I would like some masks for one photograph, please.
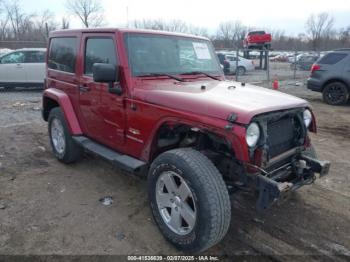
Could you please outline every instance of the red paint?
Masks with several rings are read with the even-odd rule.
[[[45,90],[43,94],[44,98],[44,107],[45,105],[45,98],[49,98],[54,100],[57,101],[63,111],[65,118],[67,121],[70,132],[74,135],[81,135],[82,133],[78,120],[75,113],[71,102],[67,94],[64,92],[58,89],[54,88],[49,88]]]
[[[76,36],[79,40],[77,44],[78,53],[76,67],[76,74],[71,74],[47,68],[46,89],[43,96],[56,100],[63,110],[71,131],[73,135],[83,134],[111,148],[128,155],[147,161],[151,159],[154,153],[154,139],[160,127],[166,123],[171,126],[179,123],[184,124],[213,132],[229,141],[237,159],[244,162],[250,162],[248,148],[245,140],[246,126],[255,115],[272,111],[300,107],[308,107],[307,102],[298,98],[263,88],[250,85],[241,86],[240,83],[226,81],[223,74],[219,76],[222,81],[213,80],[204,76],[183,76],[187,82],[178,82],[165,77],[152,77],[138,78],[131,75],[123,39],[124,33],[140,32],[150,34],[159,34],[192,37],[186,35],[162,32],[142,30],[116,29],[87,29],[85,30],[66,30],[52,33],[49,38],[69,35]],[[123,94],[118,96],[107,91],[107,85],[94,83],[91,76],[83,75],[85,35],[94,36],[112,37],[115,41],[120,68],[120,84],[123,90]],[[238,115],[232,131],[228,131],[224,128],[228,123],[226,119],[232,112]],[[88,94],[80,92],[79,88],[84,85],[92,90]],[[201,85],[207,86],[203,91]]]
[[[254,34],[250,33],[246,35],[243,41],[243,43],[244,47],[248,47],[250,45],[262,45],[267,43],[271,43],[272,39],[272,35],[268,33],[262,34]]]

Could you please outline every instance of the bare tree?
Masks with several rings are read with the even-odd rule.
[[[48,34],[49,32],[57,29],[58,27],[58,25],[55,20],[55,15],[49,10],[44,10],[37,16],[36,23],[36,28],[45,40],[46,38],[47,40]]]
[[[207,29],[202,27],[199,27],[191,25],[188,28],[188,33],[199,36],[209,37],[209,35]]]
[[[77,16],[86,28],[93,27],[98,27],[104,24],[103,11],[103,9],[99,1],[95,0],[67,0],[66,8],[74,15]]]
[[[0,40],[5,40],[8,36],[9,31],[8,28],[9,21],[9,17],[6,11],[4,10],[3,5],[3,1],[0,1]]]
[[[61,24],[61,29],[69,29],[70,25],[69,19],[66,17],[62,17]]]
[[[341,28],[339,31],[339,41],[340,41],[342,46],[347,47],[345,46],[350,46],[350,26],[346,27],[348,28]]]
[[[248,29],[247,27],[243,25],[240,21],[227,21],[219,24],[219,27],[217,33],[217,38],[218,38],[224,41],[224,44],[228,47],[241,47],[242,43],[242,40]]]
[[[137,20],[133,21],[133,26],[136,28],[148,29],[157,30],[161,30],[175,32],[185,32],[187,31],[187,27],[186,23],[180,20],[175,20],[165,21],[161,19],[143,19],[141,20]]]
[[[10,25],[11,24],[14,36],[16,40],[19,40],[20,28],[22,21],[23,23],[24,18],[24,14],[22,14],[19,6],[19,2],[16,0],[16,1],[4,3],[4,7],[7,13],[7,14],[9,21]]]
[[[173,32],[186,33],[202,36],[208,36],[208,31],[204,28],[198,27],[191,25],[190,25],[185,22],[181,20],[176,19],[167,21],[165,21],[161,19],[143,19],[141,20],[137,20],[133,21],[133,27],[136,28],[148,29],[157,30],[161,30]]]
[[[308,19],[306,23],[306,31],[310,40],[313,50],[318,50],[320,49],[322,40],[328,38],[332,32],[333,27],[334,23],[334,19],[327,13],[321,13],[316,15],[312,14]]]

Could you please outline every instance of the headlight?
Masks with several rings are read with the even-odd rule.
[[[246,131],[246,141],[249,147],[254,147],[257,143],[260,137],[260,129],[257,123],[253,122],[248,127]]]
[[[312,120],[312,115],[310,111],[311,110],[306,109],[303,113],[303,117],[304,121],[306,127],[308,128]]]

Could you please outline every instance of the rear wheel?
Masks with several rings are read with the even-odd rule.
[[[334,105],[340,105],[344,104],[348,101],[349,97],[349,91],[346,85],[340,82],[332,82],[325,87],[323,91],[323,99],[327,104]]]
[[[244,75],[246,71],[246,69],[244,67],[240,66],[239,66],[236,71],[236,74],[240,75]]]
[[[59,107],[51,109],[48,120],[50,142],[54,153],[57,159],[60,161],[68,164],[77,161],[82,155],[83,151],[81,147],[76,144],[72,138],[67,126],[63,113]]]
[[[189,252],[198,252],[203,251],[219,242],[225,235],[229,227],[231,216],[231,210],[228,192],[225,184],[220,173],[209,159],[198,151],[188,148],[186,149],[177,149],[165,152],[156,158],[152,164],[149,172],[148,181],[149,198],[152,214],[161,232],[167,240],[181,250]]]

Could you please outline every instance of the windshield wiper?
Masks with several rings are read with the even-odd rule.
[[[179,77],[177,77],[173,75],[165,73],[146,73],[148,74],[136,75],[139,77],[149,77],[147,76],[151,77],[154,76],[152,77],[162,76],[166,76],[175,80],[182,82],[186,81],[185,80]]]
[[[215,80],[221,81],[221,79],[217,77],[201,71],[191,71],[193,72],[189,72],[181,73],[181,75],[197,75],[202,74],[206,76]]]

